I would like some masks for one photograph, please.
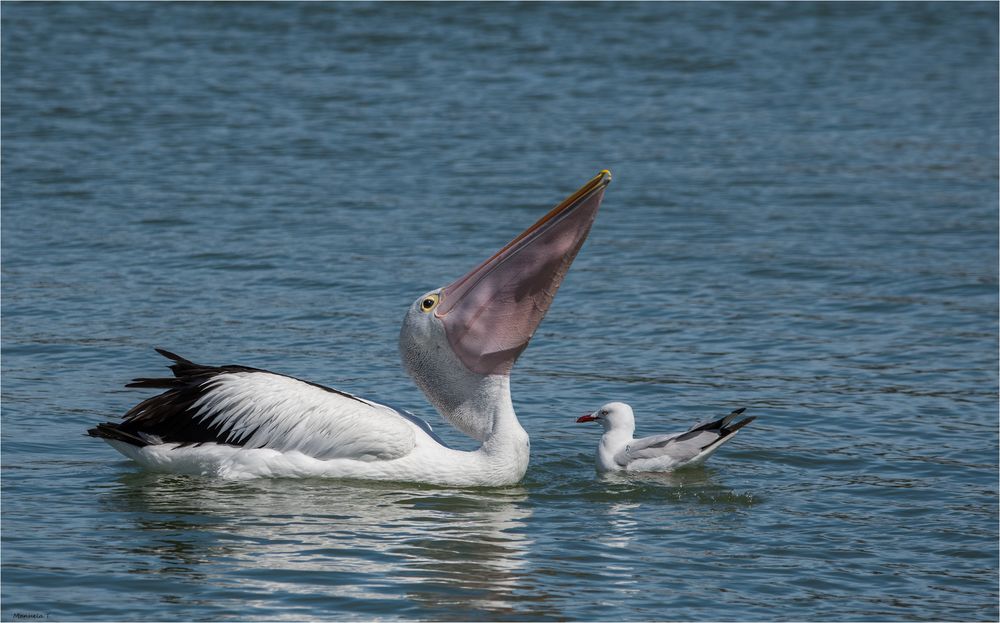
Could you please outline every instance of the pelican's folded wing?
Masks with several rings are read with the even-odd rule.
[[[176,377],[159,379],[136,379],[129,387],[162,388],[168,390],[139,404],[127,413],[122,423],[104,423],[88,432],[94,436],[116,439],[139,445],[162,443],[196,444],[211,443],[299,452],[318,459],[347,458],[362,460],[388,460],[407,455],[415,444],[414,425],[391,408],[332,389],[262,370],[240,366],[213,367],[196,364],[166,351],[159,351],[175,362],[171,367]]]

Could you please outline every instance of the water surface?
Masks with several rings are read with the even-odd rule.
[[[91,620],[402,620],[996,620],[998,616],[998,451],[997,6],[993,4],[167,4],[2,4],[2,469],[2,619]],[[532,463],[520,486],[497,490],[317,481],[228,482],[145,473],[84,432],[93,423],[116,417],[147,394],[122,388],[130,378],[164,373],[155,345],[207,363],[265,367],[403,406],[427,417],[453,446],[473,446],[434,414],[400,369],[395,342],[402,314],[414,298],[465,273],[603,167],[616,173],[595,227],[511,381],[515,406],[532,439]],[[609,399],[631,402],[642,434],[669,432],[742,405],[759,418],[701,469],[644,478],[596,479],[592,464],[598,431],[573,421]]]

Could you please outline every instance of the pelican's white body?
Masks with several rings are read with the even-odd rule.
[[[259,430],[242,446],[212,443],[189,445],[155,443],[140,447],[121,441],[107,440],[115,449],[152,471],[242,479],[266,477],[329,477],[374,480],[415,480],[435,484],[462,486],[503,486],[517,483],[524,476],[529,460],[529,438],[514,415],[509,394],[509,376],[499,375],[485,377],[483,402],[489,404],[492,433],[479,449],[471,452],[456,450],[444,446],[413,421],[386,405],[332,392],[292,378],[265,372],[245,372],[221,375],[214,380],[215,387],[197,406],[201,418],[212,418],[224,430],[233,425]]]

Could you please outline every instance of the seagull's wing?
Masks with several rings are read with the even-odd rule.
[[[350,458],[361,460],[388,460],[407,455],[415,445],[415,416],[405,416],[390,407],[362,399],[347,393],[263,370],[239,366],[212,367],[196,364],[166,351],[158,351],[175,362],[171,367],[175,377],[158,379],[137,379],[128,387],[159,388],[167,390],[137,405],[125,415],[123,422],[101,424],[89,431],[90,435],[123,441],[140,446],[162,443],[193,444],[215,443],[248,448],[266,448],[282,451],[298,451],[317,459]]]
[[[755,417],[748,417],[730,426],[731,422],[746,409],[740,408],[717,420],[697,424],[686,432],[641,438],[633,441],[615,456],[615,462],[624,467],[635,461],[647,459],[657,459],[675,465],[691,462],[704,453],[710,453],[730,435],[755,419]]]
[[[618,464],[624,466],[633,460],[640,458],[648,458],[651,456],[658,456],[662,448],[666,446],[669,442],[683,433],[675,433],[671,434],[658,435],[635,439],[616,455],[615,459]]]

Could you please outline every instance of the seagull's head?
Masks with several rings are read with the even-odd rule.
[[[577,423],[590,422],[595,421],[600,423],[605,431],[616,430],[623,430],[634,431],[635,425],[633,411],[628,404],[620,402],[611,402],[604,405],[597,410],[591,413],[582,416],[577,419]]]

